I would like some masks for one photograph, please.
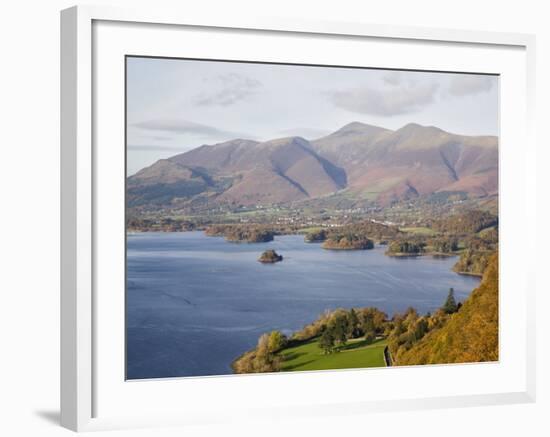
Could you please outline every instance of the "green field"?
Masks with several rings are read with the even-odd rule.
[[[429,236],[435,235],[437,233],[431,229],[427,227],[404,227],[399,229],[401,230],[401,231],[414,234]]]
[[[384,367],[385,365],[383,354],[384,349],[387,343],[385,339],[379,339],[369,345],[362,339],[348,341],[347,345],[343,347],[341,351],[327,355],[318,347],[318,339],[316,338],[296,346],[287,348],[281,351],[281,355],[285,358],[282,364],[282,371],[299,371],[322,370],[354,368],[379,367]]]

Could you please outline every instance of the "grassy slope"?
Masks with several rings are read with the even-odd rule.
[[[421,235],[426,236],[432,236],[436,234],[436,232],[429,228],[425,227],[405,227],[399,229],[403,232],[404,232]]]
[[[282,368],[283,371],[296,371],[319,370],[373,367],[385,367],[383,352],[387,340],[377,340],[370,345],[366,345],[364,340],[356,340],[350,341],[342,351],[327,355],[323,354],[322,350],[318,347],[318,339],[313,339],[300,345],[284,349],[281,353],[284,357]]]
[[[480,284],[465,301],[462,307],[443,327],[428,334],[418,343],[400,357],[398,365],[428,364],[439,363],[456,363],[490,361],[495,361],[499,360],[498,345],[498,257],[496,253],[491,259]]]

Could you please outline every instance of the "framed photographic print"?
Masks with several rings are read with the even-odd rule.
[[[534,146],[531,135],[534,41],[532,36],[353,24],[262,21],[235,23],[182,15],[75,6],[62,12],[62,425],[77,430],[168,424],[189,424],[288,416],[522,402],[534,400],[533,277],[528,249],[534,242]]]

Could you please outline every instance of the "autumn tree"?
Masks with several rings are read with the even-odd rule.
[[[269,351],[273,353],[278,351],[284,347],[287,341],[286,336],[279,331],[273,331],[269,334],[268,343],[268,347]]]
[[[345,345],[347,341],[346,330],[347,327],[343,317],[339,317],[335,320],[334,324],[330,329],[334,338],[335,342],[341,345]]]
[[[371,314],[365,314],[362,323],[362,328],[363,332],[365,335],[367,334],[375,331],[375,326],[373,318]]]
[[[348,336],[351,338],[356,338],[360,336],[361,334],[361,330],[359,327],[359,319],[354,309],[352,308],[349,313],[348,318]]]
[[[365,338],[365,343],[368,344],[372,344],[375,340],[376,338],[374,333],[372,332],[368,332],[370,333],[366,333]]]
[[[447,298],[442,308],[445,313],[447,314],[451,314],[457,312],[458,308],[456,301],[454,297],[454,289],[450,288]]]
[[[414,327],[414,332],[416,341],[417,340],[419,340],[424,337],[424,335],[428,332],[429,328],[427,320],[423,318],[420,318],[416,323]]]
[[[264,372],[274,372],[280,370],[281,359],[272,352],[270,348],[270,334],[264,334],[258,339],[258,344],[256,348],[256,352],[253,361],[253,365],[254,371],[259,373]]]
[[[319,341],[319,346],[323,351],[325,354],[329,354],[333,352],[334,350],[335,344],[335,340],[333,335],[331,329],[325,329],[323,332]]]

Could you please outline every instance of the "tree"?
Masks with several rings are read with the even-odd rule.
[[[348,318],[346,314],[340,313],[334,317],[330,326],[335,342],[341,345],[345,345],[347,341],[347,333],[349,329]]]
[[[268,343],[268,348],[270,352],[276,352],[284,347],[286,343],[286,337],[279,331],[273,331],[269,334]]]
[[[457,312],[458,308],[456,301],[454,297],[454,289],[450,287],[449,293],[445,302],[442,308],[445,313],[447,314],[451,314]]]
[[[414,327],[414,331],[416,340],[419,340],[424,337],[424,336],[428,331],[428,323],[424,318],[420,318],[422,319],[419,319]]]
[[[373,318],[374,317],[370,314],[366,314],[363,319],[362,326],[363,333],[366,334],[370,332],[374,332],[375,330],[375,326]]]
[[[322,349],[325,354],[329,354],[333,352],[335,344],[335,342],[333,334],[331,329],[328,328],[323,331],[319,343],[319,347]]]
[[[357,338],[361,335],[359,327],[359,319],[354,309],[352,308],[349,313],[348,320],[349,337],[353,338]]]
[[[258,339],[258,344],[256,348],[255,355],[252,363],[253,371],[258,373],[265,372],[275,372],[280,370],[281,361],[280,357],[271,352],[269,344],[270,342],[270,334],[264,334]]]
[[[369,344],[373,342],[376,336],[375,331],[376,333],[376,326],[375,326],[373,314],[368,313],[370,314],[365,314],[363,319],[362,326],[362,330],[365,337],[365,341]]]
[[[376,338],[374,333],[372,332],[368,332],[370,333],[366,333],[365,338],[366,345],[367,344],[372,344],[375,340]]]

